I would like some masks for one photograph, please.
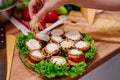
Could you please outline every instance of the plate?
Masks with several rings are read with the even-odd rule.
[[[24,54],[19,53],[20,58],[23,63],[27,68],[31,72],[38,76],[38,77],[42,77],[42,79],[46,79],[48,80],[48,79],[52,80],[56,79],[60,80],[64,79],[65,80],[72,79],[76,78],[76,77],[81,75],[84,74],[85,70],[92,62],[95,56],[96,50],[96,48],[94,44],[94,40],[88,35],[85,33],[80,33],[80,32],[76,30],[72,31],[68,31],[66,32],[65,30],[61,29],[54,29],[50,34],[47,34],[50,36],[50,40],[46,41],[40,40],[40,42],[47,42],[42,49],[39,49],[44,52],[45,58],[41,60],[37,63],[35,63],[31,62],[29,58],[28,59],[28,54],[31,55],[35,50],[30,51],[32,50],[27,46],[24,43],[24,47],[25,45],[27,50],[28,49],[29,53],[26,54],[26,58],[22,55]],[[56,54],[58,55],[51,53],[53,52],[49,53],[45,51],[46,50],[46,46],[47,46],[52,43],[59,44],[60,46],[60,51]],[[60,65],[57,64],[57,60],[56,62],[50,60],[55,56],[59,56],[64,58],[66,61],[66,63],[64,64],[60,63]],[[85,42],[85,44],[89,44],[89,48],[86,50],[76,46],[77,43],[83,41],[81,42]],[[63,35],[62,36],[63,41],[59,42],[57,42],[53,41],[52,35],[53,36],[55,36],[54,34],[61,34],[59,36]],[[74,44],[70,46],[65,47],[66,45],[66,44],[70,45],[71,43],[65,43],[65,45],[64,47],[60,44],[65,41],[69,41],[74,42]],[[73,61],[73,57],[74,55],[75,57],[76,55],[77,52],[76,52],[73,54],[72,51],[73,50],[74,52],[74,50],[76,51],[76,49],[79,53],[77,54],[77,58],[77,59],[75,58],[74,59]],[[17,45],[20,50],[19,45],[22,45],[20,44],[19,44],[19,40],[21,35],[20,35],[16,44],[17,44]],[[63,34],[59,33],[59,31],[56,32],[56,31],[54,30],[63,30]],[[45,71],[46,73],[44,73],[46,74],[42,73],[42,68],[40,67],[44,67],[43,69],[47,71]],[[31,39],[27,39],[25,43],[29,42]],[[33,39],[38,40],[38,37],[36,37],[35,38],[36,34]],[[75,35],[79,37],[79,38],[73,38],[73,36],[75,37]],[[81,37],[75,34],[77,34],[77,33],[81,35]],[[84,56],[84,60],[83,59],[81,60],[82,57],[80,56]],[[54,71],[50,71],[50,70],[54,68]],[[48,56],[48,54],[53,54],[50,56]],[[54,76],[51,76],[51,74],[52,72]],[[30,56],[32,59],[37,60],[35,59]],[[26,35],[22,35],[23,38],[23,36],[25,37]],[[62,68],[65,68],[65,73],[64,70]],[[56,33],[52,34],[52,32],[54,32]],[[70,57],[71,53],[73,56],[71,56]],[[77,61],[78,58],[79,60],[79,63],[78,60]],[[20,52],[22,52],[21,49]],[[83,53],[80,53],[81,51]],[[72,57],[72,59],[70,59],[71,57]],[[52,66],[52,67],[50,66],[51,64]],[[62,72],[58,73],[60,71]],[[46,72],[51,72],[49,73]],[[32,34],[31,32],[30,34]],[[24,39],[20,39],[22,40]],[[49,49],[48,47],[47,49]],[[63,54],[64,52],[64,56]],[[38,69],[39,67],[39,71]],[[57,72],[55,71],[59,71]],[[29,37],[29,34],[28,35]],[[69,35],[71,36],[68,36]],[[74,72],[71,72],[72,71]],[[60,74],[62,75],[59,75]]]

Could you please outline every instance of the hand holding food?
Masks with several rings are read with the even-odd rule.
[[[42,18],[43,20],[43,18],[47,12],[57,8],[61,5],[64,5],[66,1],[62,0],[51,0],[53,1],[49,0],[31,0],[31,2],[29,4],[29,12],[31,17],[31,19],[36,12],[36,15],[35,15],[38,21],[39,20]],[[57,5],[56,6],[56,4],[57,4]]]
[[[80,10],[80,9],[79,7],[84,7],[97,9],[106,10],[120,10],[119,7],[120,7],[118,3],[120,3],[120,2],[119,0],[113,1],[110,2],[114,4],[111,5],[107,2],[109,1],[103,0],[105,1],[97,0],[98,1],[94,0],[92,2],[88,0],[87,1],[81,0],[73,1],[75,0],[51,0],[53,1],[49,0],[31,0],[29,6],[30,14],[31,18],[34,14],[34,12],[35,10],[36,12],[36,8],[34,11],[34,9],[36,5],[37,10],[38,10],[36,16],[37,20],[39,20],[44,17],[47,12],[51,10],[56,9],[59,7],[60,7],[58,10],[59,14],[66,14],[68,9],[68,12],[68,14],[70,10],[73,9]],[[65,6],[67,9],[67,10],[66,10],[63,5],[67,5],[65,4],[73,4],[73,8],[72,8],[69,6]],[[76,7],[76,6],[80,6],[78,7]],[[64,11],[61,11],[62,10]]]

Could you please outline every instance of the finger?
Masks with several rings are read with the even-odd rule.
[[[46,11],[43,7],[35,16],[37,20],[43,19],[45,15],[47,10]]]
[[[51,10],[56,8],[47,4],[46,3],[43,7],[35,16],[37,20],[44,19],[46,13]]]
[[[29,13],[31,19],[33,15],[33,7],[31,6],[27,7],[29,8]]]
[[[35,0],[31,0],[31,1],[28,6],[30,17],[31,19],[33,17],[34,13],[33,14],[34,10],[34,6],[36,5],[36,1]]]

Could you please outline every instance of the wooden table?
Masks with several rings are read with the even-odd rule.
[[[87,68],[85,74],[86,74],[100,65],[111,58],[112,57],[116,55],[116,54],[120,52],[120,44],[116,43],[111,43],[99,41],[95,41],[95,46],[96,44],[97,50],[96,55],[93,61]],[[38,79],[38,76],[36,76],[27,70],[28,69],[24,66],[19,58],[19,55],[17,50],[15,50],[14,55],[12,66],[10,78],[10,80],[43,80],[40,76]],[[7,34],[10,34],[15,35],[20,33],[20,31],[13,26],[15,25],[12,25],[9,21],[8,24],[6,26],[6,30]],[[75,80],[81,77],[79,76],[75,79],[73,80]],[[88,25],[85,21],[84,23]],[[69,80],[68,78],[67,80]]]

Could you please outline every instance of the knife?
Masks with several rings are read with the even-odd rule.
[[[28,32],[31,32],[29,28],[28,27],[30,26],[27,25],[20,19],[15,16],[13,16],[10,20],[12,24],[24,34],[27,35]],[[57,21],[43,30],[39,32],[43,33],[46,33],[59,25],[62,24],[66,23],[67,19],[67,17],[63,17],[63,18]]]
[[[24,34],[27,35],[29,31],[30,33],[31,31],[30,30],[25,27],[29,27],[23,24],[25,23],[22,23],[22,21],[19,21],[21,20],[15,17],[12,17],[10,20],[12,24]]]
[[[5,49],[6,45],[5,32],[5,26],[1,25],[0,26],[0,80],[6,80],[7,66],[6,52],[6,47]]]

